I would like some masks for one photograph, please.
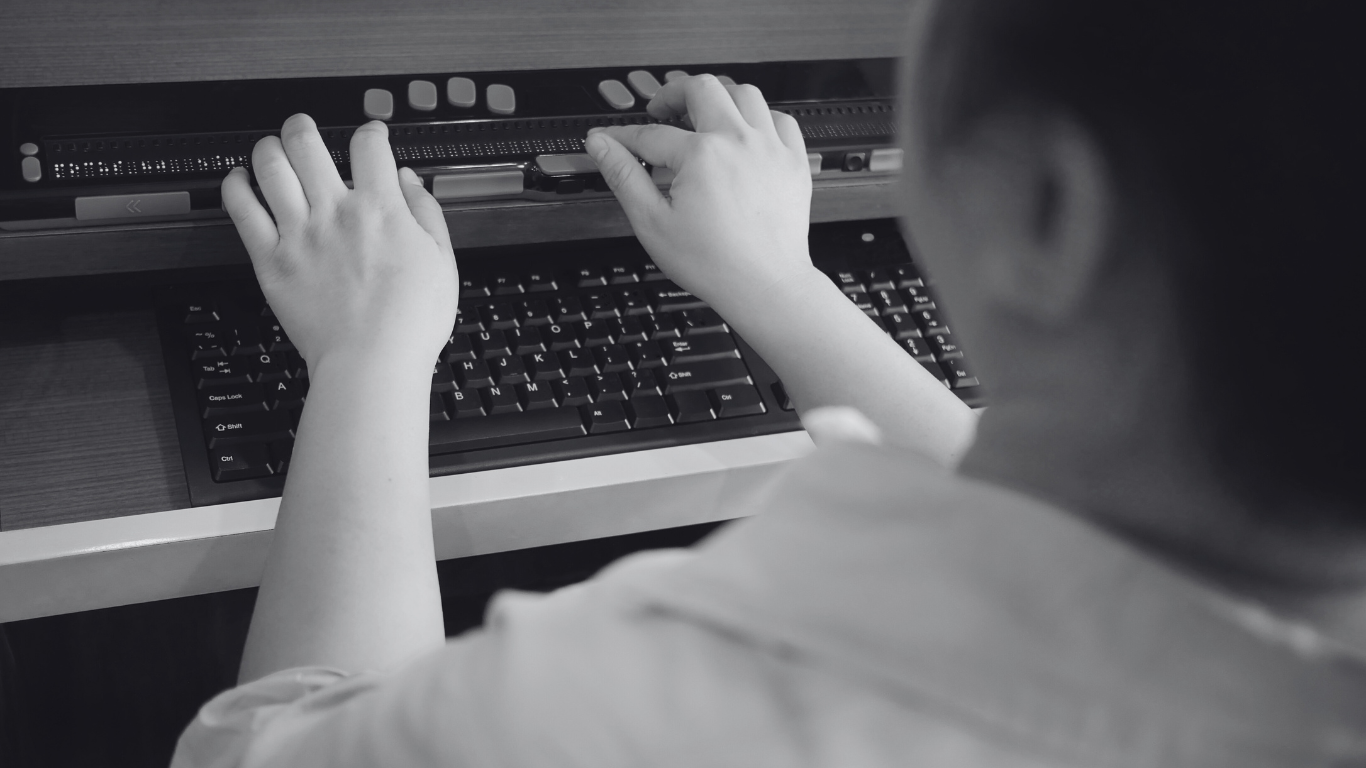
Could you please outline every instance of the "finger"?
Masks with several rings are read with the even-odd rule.
[[[678,171],[688,143],[693,139],[693,134],[673,126],[651,124],[643,125],[613,126],[599,129],[595,128],[590,133],[606,133],[636,156],[653,166],[662,166]]]
[[[608,184],[615,194],[637,234],[641,233],[650,223],[651,219],[660,208],[667,205],[650,176],[629,149],[606,132],[600,131],[589,135],[585,144],[587,151],[594,159]]]
[[[410,211],[420,226],[448,253],[453,253],[446,220],[439,203],[425,189],[421,180],[412,169],[405,167],[399,170],[400,189]]]
[[[686,115],[698,131],[733,130],[748,126],[726,88],[713,75],[705,74],[678,79],[663,86],[648,105],[647,110],[654,118],[665,119]]]
[[[806,148],[800,126],[793,116],[772,110],[771,115],[776,133],[783,144],[802,155],[806,155]]]
[[[372,121],[355,130],[350,143],[350,153],[354,188],[358,191],[369,191],[397,199],[401,197],[395,160],[388,139],[388,126],[379,121]]]
[[[248,173],[241,167],[234,167],[221,184],[223,204],[230,216],[250,256],[256,261],[271,253],[278,242],[278,231],[269,214],[257,199],[250,186]]]
[[[344,196],[347,190],[313,120],[306,114],[295,114],[286,120],[281,131],[281,141],[289,161],[312,208],[329,205]]]
[[[257,142],[253,150],[252,163],[257,182],[268,204],[279,231],[293,231],[299,229],[307,219],[310,209],[308,201],[279,139],[274,136],[266,136]]]
[[[727,90],[741,115],[749,125],[756,129],[771,131],[774,125],[770,110],[760,90],[755,86],[748,84],[741,84],[733,86],[724,86]]]

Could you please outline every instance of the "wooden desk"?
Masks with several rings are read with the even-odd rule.
[[[0,621],[256,584],[274,518],[274,501],[189,510],[150,306],[150,286],[183,268],[241,270],[246,257],[230,226],[217,222],[101,229],[97,231],[0,233]],[[0,50],[0,87],[157,81],[321,76],[558,67],[895,56],[899,54],[906,0],[776,3],[640,2],[630,9],[604,0],[566,5],[513,0],[483,4],[464,2],[250,2],[178,4],[133,0],[116,4],[63,0],[6,7],[7,42]],[[712,520],[738,504],[782,462],[810,448],[799,433],[731,445],[690,446],[564,467],[552,465],[433,480],[438,547],[445,558]],[[614,200],[572,204],[451,206],[446,215],[457,240],[468,246],[625,235],[630,231]],[[891,184],[865,183],[820,187],[813,200],[814,221],[895,216]],[[703,502],[628,511],[665,492]]]

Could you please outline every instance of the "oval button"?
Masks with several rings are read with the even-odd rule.
[[[599,94],[616,110],[627,110],[634,106],[635,98],[623,83],[614,79],[600,81],[598,88]]]

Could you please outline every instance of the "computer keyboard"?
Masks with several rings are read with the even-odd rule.
[[[777,377],[712,308],[668,279],[632,238],[481,250],[458,254],[462,283],[458,321],[431,373],[429,450],[433,475],[800,429],[800,424]],[[289,467],[294,435],[310,384],[306,365],[251,280],[168,286],[158,303],[163,346],[192,501],[197,505],[278,495]],[[982,405],[981,387],[964,358],[931,286],[912,261],[892,221],[816,225],[811,236],[813,260],[860,307],[940,380],[969,404]]]

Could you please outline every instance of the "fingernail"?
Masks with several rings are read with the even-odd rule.
[[[596,160],[600,158],[607,150],[607,145],[604,137],[598,133],[590,132],[585,142],[586,151]]]

